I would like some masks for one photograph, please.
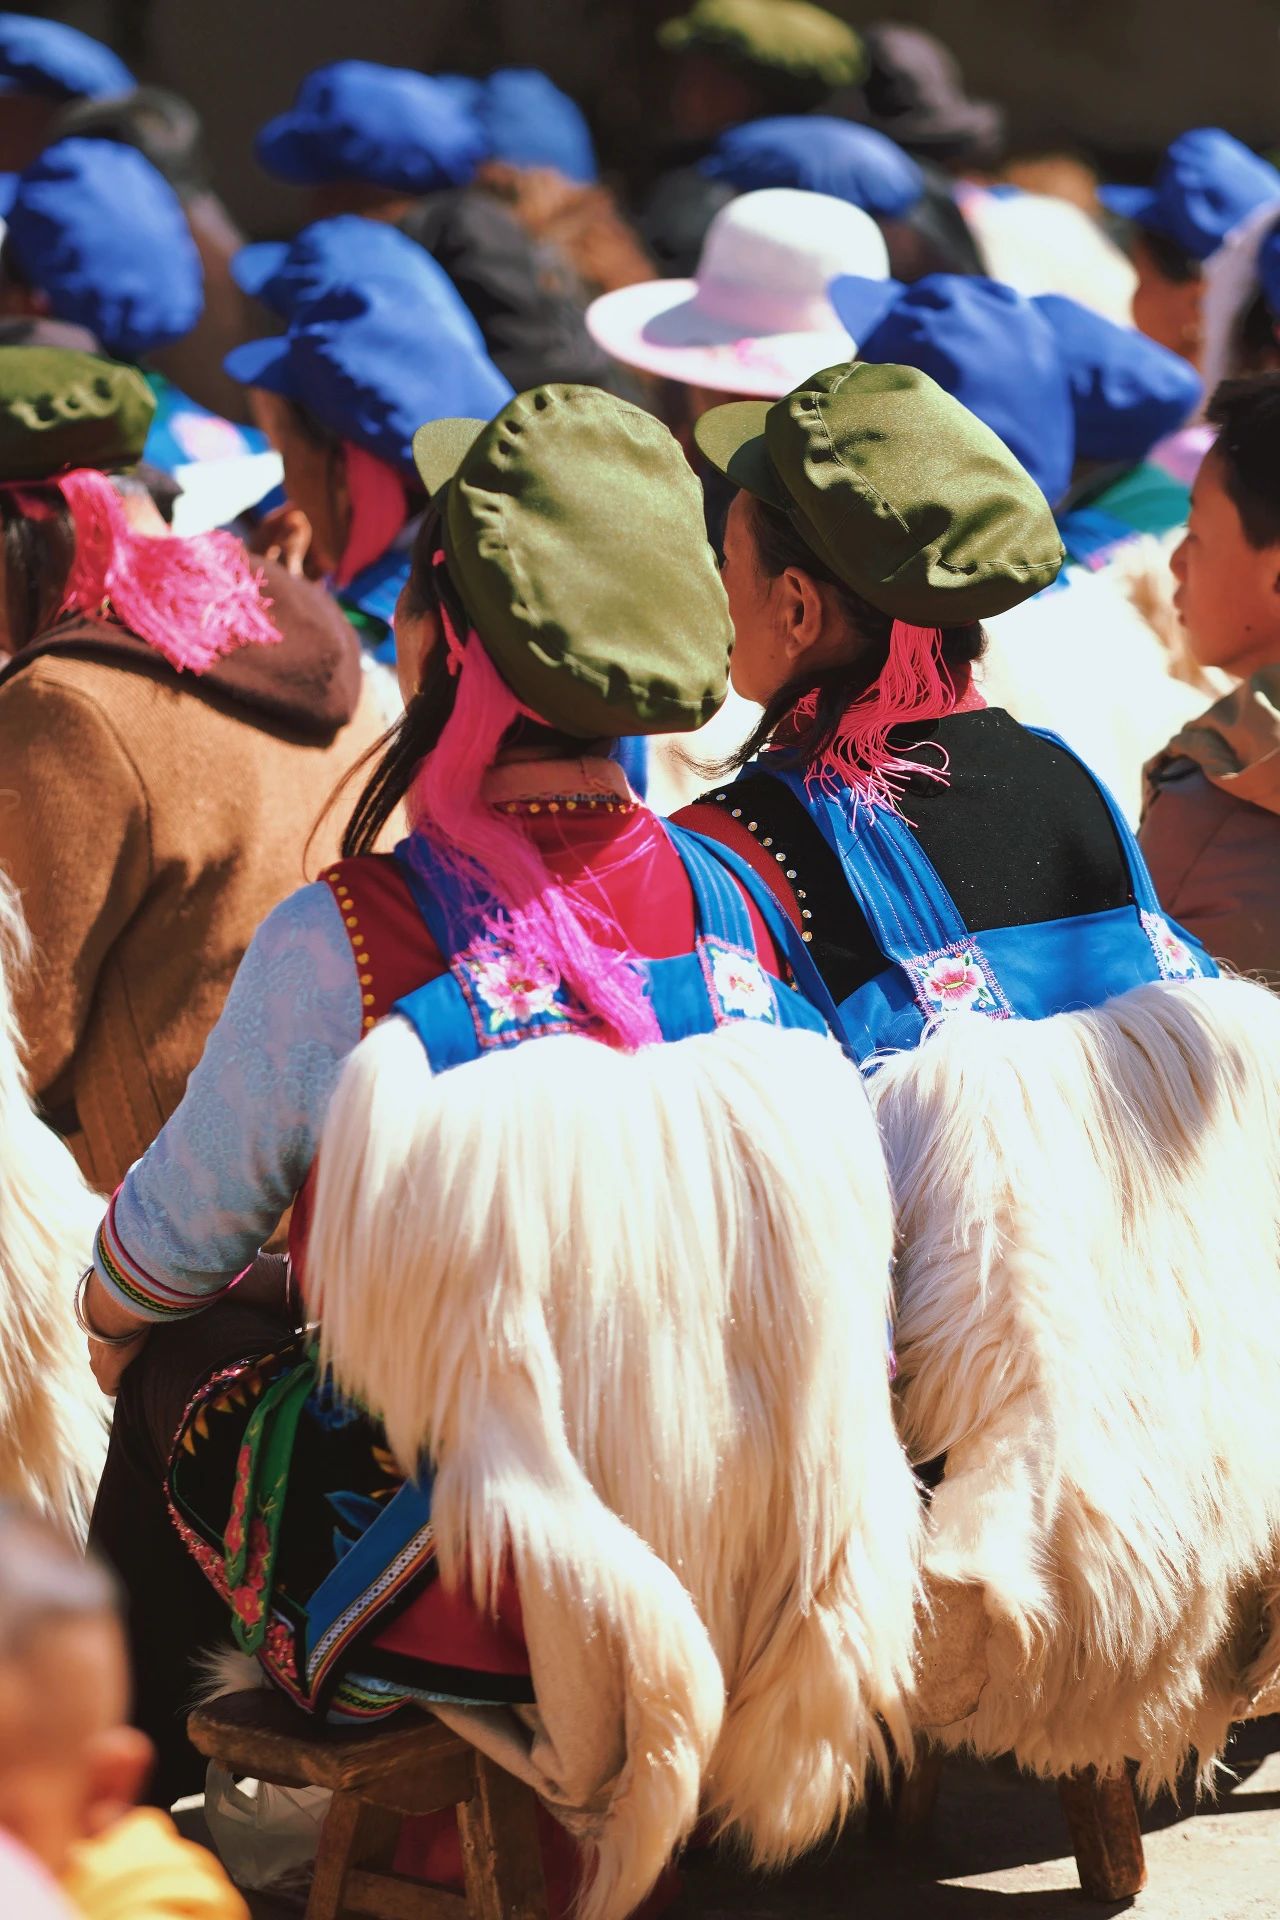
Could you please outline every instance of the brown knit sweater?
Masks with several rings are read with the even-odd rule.
[[[0,671],[0,864],[17,884],[36,948],[37,968],[17,992],[33,1087],[90,1180],[102,1191],[112,1190],[177,1105],[257,923],[304,879],[308,838],[339,780],[381,731],[353,632],[327,595],[269,565],[267,587],[283,637],[279,646],[242,648],[201,677],[178,673],[136,638],[106,624],[72,623],[40,637]],[[345,808],[340,805],[325,821],[307,862],[312,874],[335,856]]]

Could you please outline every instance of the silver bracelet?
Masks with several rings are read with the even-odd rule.
[[[140,1325],[136,1331],[120,1335],[107,1335],[95,1328],[89,1319],[85,1303],[87,1290],[96,1270],[91,1266],[83,1272],[76,1289],[73,1302],[74,1315],[78,1326],[88,1339],[106,1347],[122,1347],[132,1344],[146,1328]]]

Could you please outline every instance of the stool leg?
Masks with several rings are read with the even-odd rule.
[[[321,1829],[305,1920],[341,1920],[347,1879],[352,1869],[382,1854],[389,1861],[400,1826],[400,1816],[362,1800],[354,1793],[335,1792]]]
[[[457,1817],[462,1849],[469,1920],[547,1920],[548,1912],[534,1797],[530,1788],[477,1752],[475,1759],[475,1787],[471,1800],[458,1804]]]
[[[1091,1769],[1059,1779],[1059,1794],[1068,1825],[1083,1892],[1092,1900],[1111,1903],[1133,1898],[1147,1882],[1141,1831],[1132,1784],[1127,1770],[1104,1776]]]

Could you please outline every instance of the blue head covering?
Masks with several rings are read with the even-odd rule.
[[[846,276],[832,282],[831,297],[841,321],[860,344],[858,357],[867,362],[905,365],[924,372],[990,427],[1033,477],[1052,504],[1061,497],[1070,483],[1076,450],[1071,390],[1052,326],[1031,301],[1010,287],[982,278],[935,273],[907,287]]]
[[[1273,199],[1280,203],[1280,172],[1222,129],[1204,127],[1182,134],[1169,145],[1153,187],[1105,186],[1098,197],[1109,210],[1171,241],[1196,260],[1208,260],[1232,231],[1258,207]]]
[[[287,321],[296,305],[333,284],[357,285],[370,277],[416,273],[424,249],[396,227],[358,215],[344,214],[311,223],[290,242],[261,242],[242,247],[233,258],[230,271],[239,287]]]
[[[1273,318],[1280,320],[1280,216],[1277,223],[1265,237],[1259,251],[1257,268],[1267,306]]]
[[[598,179],[598,167],[592,138],[585,118],[577,104],[539,70],[511,68],[495,71],[481,87],[474,107],[485,137],[489,157],[519,167],[551,167],[572,181],[590,185]]]
[[[920,167],[889,138],[871,129],[833,116],[771,116],[726,131],[701,167],[703,174],[745,191],[778,186],[823,193],[852,203],[876,218],[893,219],[906,215],[922,199],[925,183]]]
[[[484,140],[473,116],[452,87],[416,72],[350,59],[318,69],[301,82],[292,107],[262,128],[255,143],[256,156],[266,171],[293,184],[314,185],[354,179],[416,194],[469,182],[485,152]]]
[[[1053,329],[1070,385],[1075,419],[1075,442],[1077,458],[1137,465],[1156,442],[1184,425],[1202,397],[1203,382],[1188,361],[1132,328],[1120,326],[1063,295],[1043,295],[1032,301]]]
[[[129,92],[137,85],[133,75],[109,48],[74,28],[57,21],[8,12],[0,13],[0,92],[36,94],[58,99],[105,97]]]
[[[54,143],[14,183],[6,243],[21,278],[45,294],[55,317],[87,327],[117,358],[136,359],[188,334],[203,310],[203,275],[199,256],[179,199],[165,179],[137,149],[106,140],[75,137]]]
[[[266,388],[300,404],[328,431],[367,450],[412,478],[416,473],[411,442],[417,427],[437,418],[455,416],[489,419],[512,398],[512,388],[488,358],[480,331],[445,272],[425,251],[406,239],[407,254],[392,274],[384,270],[358,278],[350,273],[296,299],[286,334],[240,345],[225,358],[226,371],[242,384]]]

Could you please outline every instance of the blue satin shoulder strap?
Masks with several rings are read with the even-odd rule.
[[[965,941],[972,933],[915,835],[901,817],[883,810],[851,821],[847,799],[807,785],[803,773],[772,768],[762,759],[756,767],[788,787],[810,814],[839,861],[846,880],[887,960],[901,964]],[[1141,911],[1158,914],[1161,910],[1152,880],[1134,835],[1113,795],[1068,743],[1047,729],[1028,730],[1066,752],[1084,768],[1106,805],[1126,861],[1134,902]]]

